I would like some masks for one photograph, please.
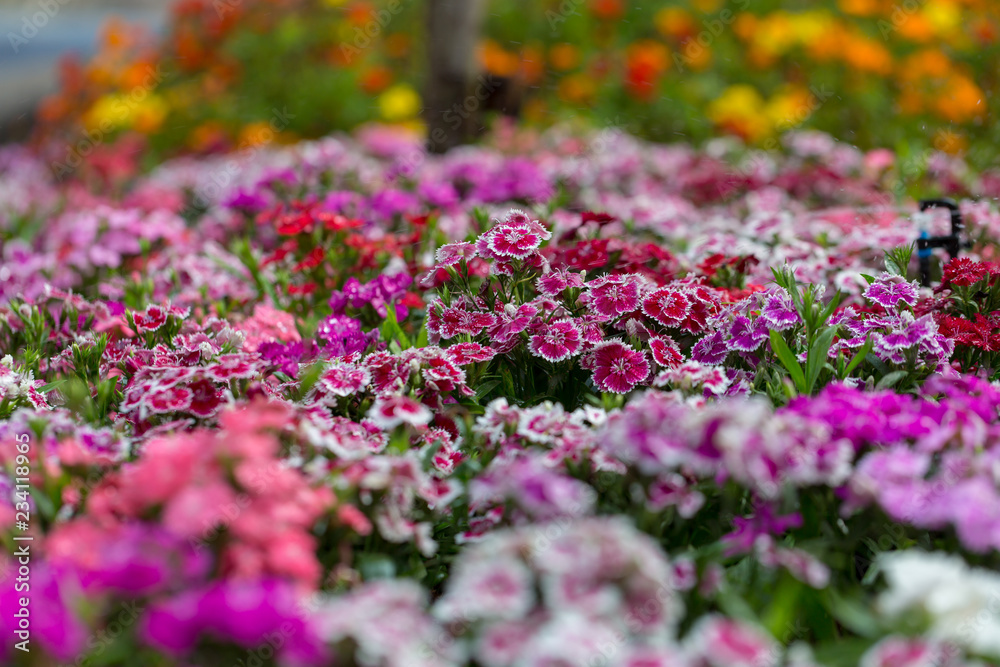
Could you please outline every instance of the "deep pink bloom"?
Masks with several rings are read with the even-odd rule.
[[[606,318],[612,319],[634,310],[639,307],[639,287],[635,280],[620,276],[603,278],[590,284],[591,307]]]
[[[563,319],[543,325],[541,333],[531,336],[529,347],[532,354],[552,362],[562,361],[573,356],[579,352],[582,346],[582,337],[580,329],[572,319]]]
[[[635,350],[616,340],[612,340],[598,346],[592,353],[593,373],[594,382],[602,391],[623,394],[628,392],[641,382],[649,375],[650,367],[644,353]]]
[[[458,307],[452,307],[444,310],[437,324],[438,333],[444,340],[458,335],[465,334],[475,336],[481,333],[484,328],[495,325],[498,317],[489,313],[472,312]]]
[[[651,293],[643,300],[642,309],[643,313],[666,327],[679,328],[688,315],[691,309],[691,300],[682,292],[666,288],[661,288]]]
[[[153,305],[149,305],[144,313],[137,312],[133,313],[133,319],[138,333],[152,332],[157,330],[166,323],[168,315],[167,310],[159,306]]]
[[[653,358],[661,367],[672,368],[680,365],[685,360],[676,342],[670,336],[650,337],[649,344]]]
[[[488,246],[496,255],[518,259],[525,259],[535,251],[540,245],[542,240],[539,234],[533,232],[528,225],[502,225],[493,230],[488,241]]]
[[[453,362],[459,365],[465,365],[488,361],[494,357],[496,353],[490,348],[474,342],[466,342],[453,345],[445,350]]]

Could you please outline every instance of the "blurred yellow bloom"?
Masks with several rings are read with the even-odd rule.
[[[246,125],[241,129],[237,139],[237,145],[241,147],[257,147],[269,143],[274,140],[274,133],[267,122],[263,121],[257,121]]]
[[[792,87],[773,96],[767,103],[764,113],[778,132],[785,132],[800,125],[807,120],[817,106],[816,100],[808,90],[798,87]]]
[[[100,97],[83,116],[83,122],[87,130],[107,133],[126,127],[132,127],[141,132],[150,132],[158,129],[170,108],[161,96],[146,92],[142,96],[135,94],[111,94]]]
[[[413,119],[419,112],[421,108],[421,99],[418,93],[410,86],[406,84],[397,84],[384,91],[378,98],[378,103],[381,116],[386,120],[393,122]]]
[[[921,13],[935,30],[938,35],[945,35],[953,31],[960,26],[962,19],[962,14],[960,8],[954,3],[949,0],[928,0]]]
[[[334,8],[339,7],[346,4],[347,0],[322,0],[323,4],[328,7]]]
[[[721,96],[710,103],[707,112],[709,119],[722,129],[738,135],[750,142],[756,142],[771,133],[773,127],[764,112],[765,103],[758,91],[750,85],[736,84],[726,89]]]
[[[141,104],[137,105],[132,120],[132,127],[137,131],[146,134],[157,131],[161,126],[169,111],[169,106],[163,97],[155,94],[150,94]]]
[[[654,24],[656,28],[663,36],[670,37],[679,37],[692,35],[697,32],[694,20],[690,13],[681,7],[668,7],[658,11],[654,17]]]

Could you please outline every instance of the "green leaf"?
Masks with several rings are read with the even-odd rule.
[[[869,285],[873,284],[875,281],[877,279],[873,276],[866,274],[861,274],[861,275],[866,281]]]
[[[395,306],[394,302],[390,302],[387,306],[387,316],[380,329],[382,340],[388,344],[393,342],[397,342],[402,351],[411,347],[410,341],[396,319]]]
[[[843,596],[833,588],[829,588],[824,592],[823,605],[837,621],[855,633],[863,637],[878,637],[881,631],[879,621],[867,606],[855,600]]]
[[[765,626],[774,637],[780,637],[786,634],[793,625],[800,612],[797,606],[797,602],[804,585],[789,575],[785,575],[774,594],[771,604],[762,620]]]
[[[829,351],[837,331],[837,327],[826,327],[816,338],[809,352],[806,365],[806,392],[811,394],[822,371],[827,361]]]
[[[871,337],[867,337],[865,342],[852,359],[847,366],[841,379],[847,378],[864,360],[871,351],[873,344]]]
[[[881,378],[876,385],[876,389],[884,389],[891,388],[908,375],[907,371],[900,370],[889,373]]]
[[[770,340],[772,349],[788,372],[792,379],[796,387],[801,393],[805,393],[806,381],[803,371],[794,354],[782,337],[780,333],[772,330],[770,333]]]

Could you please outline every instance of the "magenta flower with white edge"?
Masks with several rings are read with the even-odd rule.
[[[376,399],[376,400],[367,413],[368,419],[380,428],[387,431],[391,430],[404,423],[414,427],[421,427],[426,425],[432,420],[433,416],[429,408],[415,399],[405,396],[389,396]]]
[[[623,394],[627,393],[640,383],[646,379],[650,372],[650,365],[644,353],[633,349],[618,340],[612,340],[601,344],[590,353],[593,365],[593,379],[598,388],[602,391]]]
[[[717,396],[723,395],[731,382],[722,367],[705,365],[692,361],[687,361],[676,367],[667,369],[659,373],[654,379],[652,384],[657,387],[664,387],[668,384],[677,389],[689,390],[699,388],[706,390]]]
[[[779,664],[781,656],[780,646],[763,631],[740,621],[713,614],[700,619],[684,641],[690,655],[697,656],[712,667],[775,667]]]
[[[536,281],[536,287],[541,294],[548,296],[554,296],[558,295],[566,289],[583,287],[584,282],[582,276],[578,273],[562,270],[555,270],[540,276]]]
[[[676,342],[669,336],[651,337],[648,342],[654,361],[662,367],[669,368],[673,368],[678,366],[684,362],[684,358]]]
[[[687,317],[691,309],[691,301],[685,293],[668,288],[660,288],[645,297],[642,304],[642,310],[644,314],[665,326],[673,328],[679,328]]]
[[[580,329],[573,320],[567,318],[543,325],[542,333],[531,336],[529,346],[531,353],[548,361],[553,362],[562,361],[578,354],[582,348],[582,337]]]
[[[906,280],[903,276],[889,274],[888,272],[884,272],[864,291],[864,297],[870,301],[878,304],[889,310],[897,310],[900,300],[907,306],[915,306],[919,292],[917,284]]]
[[[334,360],[328,369],[319,377],[319,384],[327,393],[340,397],[350,396],[363,390],[371,380],[371,374],[367,368],[350,363]]]
[[[463,342],[451,346],[446,349],[446,352],[453,362],[461,366],[475,363],[479,363],[488,361],[494,357],[496,353],[493,349],[474,342]]]
[[[460,307],[445,308],[436,322],[437,331],[444,340],[463,334],[475,336],[480,334],[484,328],[495,326],[498,316],[488,313],[472,312]]]
[[[613,276],[599,279],[590,283],[589,296],[592,308],[607,319],[614,319],[624,314],[636,310],[640,304],[640,292],[637,280],[630,276]]]
[[[492,228],[488,233],[486,239],[486,245],[494,255],[502,258],[525,259],[534,253],[541,244],[543,239],[540,233],[527,224],[523,223],[511,224],[503,223]]]
[[[476,256],[476,248],[474,244],[466,242],[457,242],[443,245],[436,250],[435,257],[440,267],[446,267],[455,265],[464,259],[468,261]]]

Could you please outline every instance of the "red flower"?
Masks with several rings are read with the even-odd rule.
[[[565,256],[565,262],[571,268],[582,271],[596,269],[604,266],[608,263],[609,256],[607,251],[609,239],[592,239],[585,241],[578,242],[575,247],[567,252]]]
[[[318,287],[315,282],[310,282],[301,286],[293,285],[289,285],[287,289],[288,294],[293,296],[300,295],[309,295],[316,291]]]
[[[321,247],[316,247],[301,261],[294,265],[293,270],[297,272],[302,270],[316,268],[322,263],[325,257],[325,250]]]
[[[970,286],[991,275],[993,267],[983,262],[976,262],[966,257],[959,257],[951,260],[944,266],[942,280],[944,285],[965,286]]]

